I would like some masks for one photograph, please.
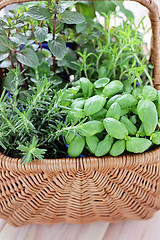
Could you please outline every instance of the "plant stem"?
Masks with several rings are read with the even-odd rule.
[[[12,56],[12,52],[10,52],[9,56],[11,63],[11,67],[14,68],[14,65]]]
[[[55,41],[55,34],[56,30],[57,16],[57,2],[55,2],[55,10],[53,22],[53,41]],[[56,73],[56,59],[54,55],[53,57],[53,71],[55,75]]]
[[[152,78],[148,72],[146,68],[144,68],[144,72],[148,78],[149,81],[151,86],[153,86],[153,82]],[[138,65],[139,63],[141,67],[142,65],[142,64],[139,59],[137,55],[138,54],[134,54],[135,57],[138,63]],[[131,46],[133,53],[135,51],[133,47],[134,46]]]
[[[26,78],[25,75],[24,70],[23,72],[23,67],[22,63],[19,62],[16,56],[16,52],[17,54],[16,49],[14,52],[17,63],[20,65],[20,70],[22,73],[23,78],[25,79]],[[28,89],[28,83],[27,78],[24,82],[24,84],[27,91]]]
[[[12,55],[12,50],[9,54],[9,58],[11,62],[11,67],[14,68],[14,65]],[[8,30],[8,39],[11,40],[9,39],[10,35],[10,30]]]
[[[42,52],[42,42],[40,42],[40,48]]]
[[[34,35],[34,28],[31,17],[30,20],[30,22],[33,35]]]
[[[42,51],[42,42],[39,42],[41,51]],[[40,27],[42,27],[43,23],[43,21],[40,22]]]
[[[77,3],[77,9],[79,13],[81,13],[79,3]]]
[[[96,10],[94,2],[91,2],[94,12],[95,16],[96,14]]]

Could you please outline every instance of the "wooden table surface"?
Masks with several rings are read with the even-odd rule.
[[[90,224],[83,225],[67,224],[69,223],[56,224],[51,226],[45,225],[47,226],[41,225],[31,225],[23,227],[17,228],[12,227],[4,221],[5,220],[0,219],[0,240],[160,240],[160,211],[155,214],[153,218],[143,221],[127,221],[119,223],[112,224],[105,222],[98,222]]]

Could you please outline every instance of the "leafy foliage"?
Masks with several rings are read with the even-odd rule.
[[[25,49],[21,49],[23,50],[19,53],[17,53],[17,60],[21,63],[33,68],[34,68],[38,67],[39,63],[38,57],[37,56],[33,50],[28,48],[28,50],[26,47]]]
[[[2,54],[0,61],[0,67],[15,67],[21,62],[21,69],[25,69],[26,74],[34,68],[38,66],[43,61],[48,62],[50,69],[62,79],[66,75],[74,75],[74,82],[81,77],[85,77],[96,80],[98,78],[109,76],[110,79],[120,79],[124,80],[130,76],[132,82],[136,77],[139,82],[143,79],[143,81],[151,81],[148,71],[152,72],[152,65],[147,63],[145,54],[142,50],[143,35],[138,31],[138,27],[134,25],[132,13],[125,9],[122,2],[109,1],[103,2],[63,2],[53,3],[49,1],[45,3],[26,4],[24,8],[21,7],[17,10],[11,10],[10,15],[1,19],[0,40],[0,51]],[[118,27],[110,27],[111,21],[118,16],[117,5],[121,12],[129,18],[121,23]],[[96,15],[97,11],[101,15],[104,21],[104,28],[98,21]],[[43,48],[43,44],[49,46],[50,53]],[[74,4],[76,11],[71,9]],[[139,24],[143,26],[143,21]],[[68,44],[71,49],[68,50]],[[28,56],[29,51],[31,58]]]
[[[64,95],[65,89],[57,93],[56,89],[56,85],[54,81],[50,81],[44,74],[40,79],[36,68],[32,78],[33,84],[29,87],[28,91],[24,91],[23,86],[23,79],[19,68],[18,68],[9,72],[14,77],[11,83],[10,93],[4,89],[0,99],[0,146],[4,149],[4,153],[14,156],[23,157],[21,162],[26,163],[36,158],[43,160],[44,156],[56,157],[61,156],[66,153],[59,149],[62,149],[61,145],[63,144],[62,139],[57,138],[55,133],[58,129],[58,125],[63,126],[63,119],[66,114],[66,109],[60,106],[60,102]]]
[[[109,84],[109,78],[104,87],[104,82],[99,79],[94,84],[94,88],[91,95],[89,94],[90,88],[87,89],[89,96],[86,100],[86,92],[83,91],[83,86],[81,83],[82,77],[76,86],[80,88],[77,93],[78,97],[75,100],[70,100],[70,104],[67,105],[71,108],[68,113],[66,119],[67,128],[66,125],[56,132],[65,136],[65,140],[68,145],[68,154],[72,157],[77,157],[80,153],[90,154],[98,157],[103,156],[109,153],[113,156],[117,156],[121,154],[125,151],[136,153],[141,153],[147,150],[160,142],[160,134],[158,125],[159,111],[159,101],[158,94],[159,92],[150,86],[137,86],[128,93],[125,90],[124,85],[119,81],[113,81],[110,83],[116,83],[113,85]],[[111,94],[105,99],[104,89],[107,87]],[[154,97],[148,94],[154,91]],[[88,79],[87,85],[92,84]],[[119,88],[119,83],[122,84],[122,88]],[[69,98],[74,99],[74,94]],[[99,87],[100,81],[102,84],[100,89]],[[115,98],[115,94],[117,94],[117,98]],[[135,94],[137,92],[140,94]]]
[[[59,37],[55,40],[49,41],[48,45],[49,47],[49,48],[54,55],[57,59],[62,59],[65,55],[67,50],[66,47],[65,41],[60,37]]]
[[[137,153],[144,151],[153,144],[160,143],[158,129],[160,114],[160,94],[150,86],[141,87],[145,84],[153,85],[151,76],[153,67],[146,59],[146,55],[143,49],[143,35],[138,31],[139,26],[144,24],[142,20],[137,28],[133,21],[133,15],[130,11],[126,10],[121,2],[110,1],[106,2],[61,2],[55,3],[48,1],[48,3],[28,4],[20,10],[11,10],[10,15],[1,19],[0,36],[0,67],[11,66],[6,78],[5,87],[0,98],[0,150],[4,153],[13,157],[22,157],[22,164],[27,163],[34,159],[54,158],[66,156],[67,150],[65,144],[69,145],[68,154],[72,157],[78,157],[82,152],[86,155],[102,156],[109,153],[114,156],[121,154],[126,150]],[[111,22],[118,14],[117,7],[129,18],[116,27],[111,27]],[[96,12],[101,15],[104,21],[104,26],[97,21]],[[70,10],[74,4],[76,11]],[[47,44],[48,50],[42,47]]]

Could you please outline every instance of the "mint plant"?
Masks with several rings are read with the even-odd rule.
[[[51,65],[53,73],[52,75],[56,75],[56,61],[62,59],[67,53],[66,42],[67,40],[65,35],[61,33],[64,27],[64,24],[78,24],[83,23],[85,19],[80,13],[69,10],[68,7],[74,4],[74,3],[65,4],[58,1],[54,3],[50,0],[46,5],[42,5],[37,6],[35,5],[27,7],[20,11],[12,10],[10,11],[10,15],[6,16],[1,19],[0,40],[0,49],[1,57],[0,59],[1,63],[0,67],[10,67],[14,68],[18,65],[20,65],[21,71],[26,70],[22,73],[25,79],[25,72],[30,71],[30,67],[36,69],[42,61],[48,61],[49,66]],[[49,49],[52,55],[42,49],[42,43],[45,41],[48,45]],[[27,79],[26,78],[25,83],[26,89],[28,86]],[[52,57],[52,62],[50,61]],[[40,49],[37,47],[40,46]]]

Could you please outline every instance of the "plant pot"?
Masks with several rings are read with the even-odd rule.
[[[61,222],[80,223],[87,223],[97,221],[102,221],[117,222],[129,219],[147,219],[153,216],[154,212],[160,209],[160,146],[156,149],[142,154],[131,154],[114,157],[109,156],[97,158],[96,157],[80,158],[52,159],[39,160],[22,166],[21,159],[13,158],[0,154],[0,181],[1,185],[0,196],[0,217],[4,219],[13,226],[21,226],[34,223],[45,224],[52,224]],[[160,27],[159,14],[158,9],[154,1],[136,0],[149,9],[152,23],[153,36],[152,61],[155,66],[154,73],[154,81],[156,89],[160,89],[160,85],[159,81],[160,77],[160,44],[159,39]],[[16,0],[2,0],[0,3],[0,9],[9,4],[17,2]],[[18,2],[24,2],[30,0],[19,0]]]

